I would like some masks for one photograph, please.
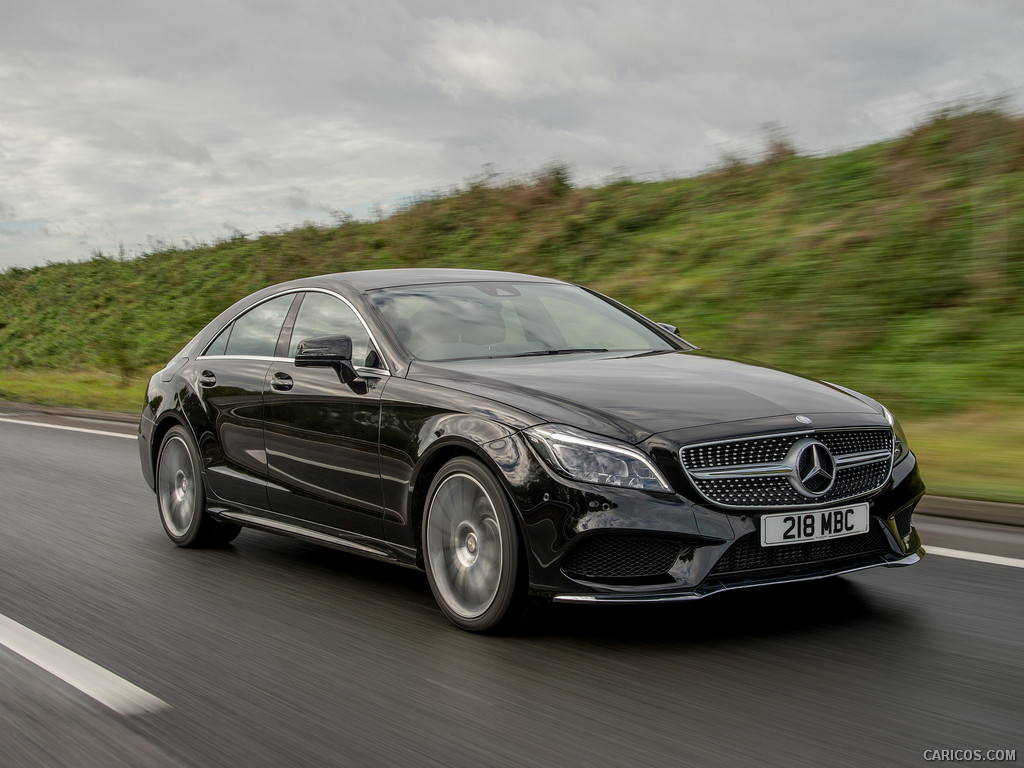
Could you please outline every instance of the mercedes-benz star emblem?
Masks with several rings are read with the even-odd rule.
[[[789,476],[792,484],[797,491],[806,497],[815,498],[822,496],[832,489],[836,476],[835,462],[828,448],[819,441],[809,437],[796,442],[789,451],[786,461],[793,471]]]

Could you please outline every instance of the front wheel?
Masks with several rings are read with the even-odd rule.
[[[213,520],[205,511],[206,500],[198,453],[190,433],[178,424],[169,430],[163,440],[156,463],[156,484],[158,505],[161,521],[168,537],[180,547],[197,547],[222,545],[234,539],[240,531],[239,526]]]
[[[508,501],[502,488],[488,470],[477,460],[467,457],[458,457],[445,464],[432,481],[428,494],[423,518],[422,538],[425,569],[432,592],[443,613],[456,625],[466,630],[483,632],[506,628],[520,617],[525,601],[524,571],[520,566],[520,548],[516,524]]]

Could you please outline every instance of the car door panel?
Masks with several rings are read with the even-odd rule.
[[[286,294],[260,302],[228,323],[194,364],[195,381],[193,385],[206,413],[206,423],[211,426],[210,434],[197,435],[210,494],[217,500],[265,510],[268,506],[266,487],[267,462],[263,433],[263,393],[266,376],[281,338],[285,320],[295,315],[296,294]]]
[[[291,364],[279,362],[270,367],[265,380],[264,430],[268,469],[270,506],[275,513],[355,533],[377,537],[382,534],[382,498],[379,463],[380,387],[376,385],[360,396],[341,382],[334,370],[327,368],[297,368]],[[291,386],[280,388],[285,375]]]
[[[297,367],[292,360],[277,362],[268,370],[264,387],[264,430],[267,453],[270,503],[273,513],[364,536],[380,537],[383,529],[379,457],[380,401],[382,388],[378,378],[368,378],[366,392],[358,392],[343,382],[337,371],[329,367]],[[322,292],[308,292],[301,299],[286,355],[292,359],[301,339],[332,334],[344,334],[352,338],[354,363],[363,366],[373,348],[367,329],[352,307],[336,296]]]
[[[267,372],[271,364],[269,360],[212,357],[196,361],[199,372],[197,389],[210,429],[197,436],[204,464],[209,493],[218,500],[264,509],[269,505],[266,490],[266,454],[263,435],[263,390]]]

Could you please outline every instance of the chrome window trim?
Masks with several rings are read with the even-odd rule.
[[[366,332],[374,349],[384,364],[384,369],[359,367],[356,371],[363,370],[377,374],[391,375],[390,369],[379,344],[373,332],[362,315],[350,301],[335,291],[317,287],[306,287],[304,288],[293,288],[276,293],[248,306],[240,311],[218,329],[209,343],[204,347],[203,352],[195,359],[240,359],[263,360],[274,362],[293,362],[295,358],[281,358],[273,356],[229,355],[207,355],[206,352],[213,343],[225,329],[243,315],[262,304],[289,294],[308,293],[323,293],[338,299],[348,307],[355,315]]]
[[[721,439],[683,445],[675,453],[692,486],[703,499],[719,508],[743,510],[793,510],[832,506],[874,494],[891,479],[894,464],[896,439],[894,429],[889,424],[876,426],[805,429]],[[888,468],[884,480],[875,488],[866,492],[827,501],[796,505],[739,505],[723,503],[711,497],[701,489],[696,480],[718,480],[766,477],[785,477],[793,473],[792,467],[782,463],[751,464],[691,470],[684,459],[684,452],[690,449],[719,445],[795,436],[815,437],[823,433],[875,431],[888,429],[892,437],[892,451],[871,451],[846,454],[832,454],[837,469],[846,469],[887,460]]]
[[[249,360],[275,363],[294,364],[294,358],[288,358],[261,356],[231,355],[201,355],[196,358],[197,361],[202,360]],[[383,377],[392,375],[389,370],[359,366],[354,366],[355,371],[359,374],[375,377]]]
[[[197,356],[196,360],[217,359],[252,360],[258,361],[273,362],[292,362],[292,359],[272,356],[240,355],[203,355]]]

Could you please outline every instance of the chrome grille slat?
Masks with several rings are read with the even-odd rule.
[[[864,452],[844,455],[835,457],[837,466],[841,467],[846,466],[857,466],[872,463],[878,461],[888,461],[891,457],[891,451],[868,451]]]
[[[782,464],[773,463],[767,464],[735,465],[713,469],[691,470],[692,477],[704,480],[736,478],[747,477],[753,478],[767,476],[784,476],[792,473],[792,468]]]
[[[886,428],[853,428],[825,430],[808,430],[766,435],[685,446],[679,450],[679,458],[693,485],[704,498],[720,506],[749,509],[795,507],[836,503],[868,494],[883,486],[891,474],[893,442],[892,430]],[[835,460],[836,473],[834,486],[824,495],[812,498],[799,493],[789,479],[793,469],[784,462],[790,448],[799,441],[811,438],[826,446]]]

